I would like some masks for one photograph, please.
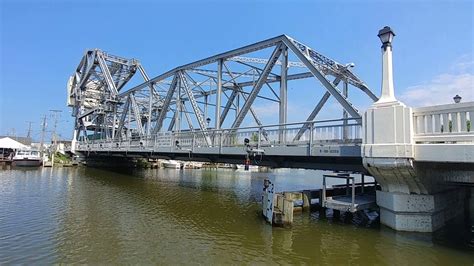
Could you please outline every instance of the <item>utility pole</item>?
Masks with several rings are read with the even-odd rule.
[[[30,138],[31,138],[31,127],[33,123],[32,121],[25,121],[29,124],[28,129],[27,136],[25,137]]]
[[[46,115],[43,116],[43,121],[41,125],[42,125],[41,135],[40,150],[41,157],[43,157],[43,152],[44,140],[46,129],[46,124],[47,126],[46,121]]]
[[[51,140],[53,141],[54,147],[55,148],[56,148],[57,140],[57,136],[56,131],[57,127],[58,117],[62,111],[60,110],[48,110],[53,113],[51,114],[54,119],[54,123],[52,135]]]
[[[58,115],[60,115],[59,113],[63,111],[59,110],[48,110],[53,113],[51,114],[54,118],[54,123],[52,135],[51,140],[52,138],[53,143],[52,147],[51,166],[54,166],[54,160],[57,147],[57,136],[56,132],[58,119]]]
[[[16,133],[16,132],[15,128],[11,128],[9,136],[10,135],[13,139],[17,140]]]

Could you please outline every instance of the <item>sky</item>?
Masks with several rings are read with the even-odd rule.
[[[306,44],[325,55],[341,63],[355,62],[354,71],[376,94],[380,96],[381,74],[381,45],[376,33],[384,26],[389,25],[396,33],[393,45],[394,77],[396,97],[411,107],[451,103],[453,95],[460,94],[464,101],[474,101],[474,5],[471,1],[253,1],[48,1],[0,0],[0,135],[11,134],[26,136],[28,128],[28,121],[32,121],[32,136],[39,140],[42,116],[47,115],[49,135],[53,126],[52,109],[62,110],[57,129],[62,139],[70,139],[74,122],[66,103],[66,84],[87,49],[98,48],[123,57],[139,59],[151,78],[180,65],[282,34],[286,34]],[[309,113],[319,98],[309,98],[295,89],[288,107],[290,113]],[[262,116],[274,116],[274,110],[265,106],[255,106]],[[368,107],[371,101],[359,101],[360,111]]]

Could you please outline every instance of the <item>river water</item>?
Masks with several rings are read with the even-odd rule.
[[[262,221],[260,204],[263,179],[271,175],[276,175],[277,190],[291,190],[320,187],[320,171],[282,170],[266,173],[252,173],[229,170],[176,170],[172,169],[138,170],[128,173],[79,167],[75,168],[43,168],[28,170],[0,170],[0,264],[35,263],[43,264],[56,263],[83,263],[202,264],[274,264],[306,263],[311,264],[363,264],[427,265],[432,264],[455,265],[472,265],[474,261],[474,250],[467,245],[470,237],[462,221],[456,221],[434,234],[401,233],[382,226],[368,227],[333,220],[329,213],[327,219],[319,219],[318,213],[296,215],[294,225],[290,228],[273,228]]]

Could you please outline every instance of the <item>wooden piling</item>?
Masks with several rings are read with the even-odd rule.
[[[302,194],[303,202],[303,207],[302,205],[303,211],[308,211],[310,210],[311,198],[311,192],[308,190],[303,190]]]
[[[282,221],[284,225],[291,225],[293,222],[293,212],[294,204],[293,202],[291,193],[284,193],[283,202],[283,221]]]

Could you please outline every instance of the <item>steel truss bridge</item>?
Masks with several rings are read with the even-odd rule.
[[[343,170],[364,171],[361,156],[361,115],[350,100],[349,87],[355,88],[372,101],[379,100],[362,80],[351,71],[353,64],[341,64],[288,36],[282,35],[177,67],[160,75],[150,78],[138,60],[118,57],[97,49],[86,52],[68,83],[68,103],[75,118],[73,142],[73,149],[89,156],[136,156],[219,162],[242,163],[247,155],[256,163],[278,167],[296,167]],[[314,89],[322,88],[322,94],[305,121],[296,121],[288,111],[288,83],[304,79],[313,80]],[[333,115],[334,119],[319,120],[318,115],[331,97],[340,105],[341,111]],[[264,121],[259,114],[261,106],[278,105],[274,121]],[[125,89],[137,70],[143,81],[139,85]]]

